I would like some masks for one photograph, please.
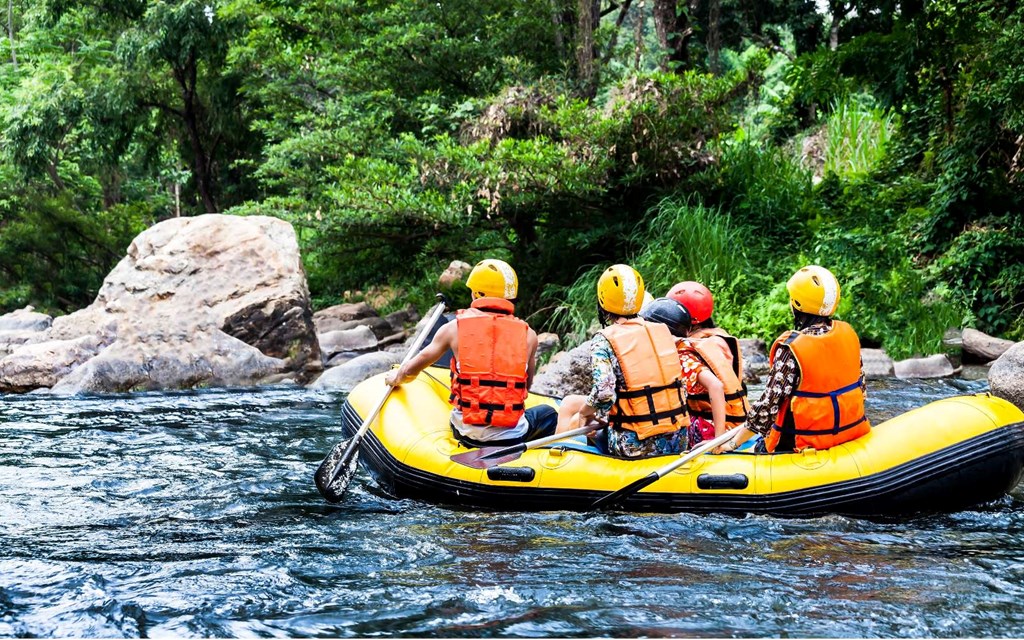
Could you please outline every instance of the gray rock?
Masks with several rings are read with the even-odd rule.
[[[245,217],[210,214],[167,220],[147,229],[133,240],[124,259],[107,276],[95,300],[88,308],[55,319],[45,334],[47,341],[74,341],[88,336],[113,351],[62,386],[60,390],[116,391],[135,388],[170,388],[216,384],[234,384],[256,379],[269,370],[276,375],[292,373],[303,381],[323,369],[314,329],[308,291],[293,227],[280,219],[259,216]],[[68,371],[56,353],[52,366],[39,365],[40,377],[30,387],[50,386],[55,380],[43,371]],[[13,351],[4,361],[40,353],[25,345]],[[90,357],[99,358],[105,353],[102,348]],[[177,373],[173,368],[187,359]]]
[[[536,356],[538,360],[543,360],[545,356],[554,352],[560,347],[561,341],[559,336],[554,333],[546,333],[538,334],[538,344]]]
[[[217,329],[173,336],[158,332],[147,335],[133,335],[127,339],[117,341],[55,384],[50,391],[55,394],[73,394],[87,392],[113,392],[216,386],[250,385],[284,372],[287,368],[284,360],[265,355],[260,350]]]
[[[747,382],[755,382],[759,381],[758,376],[766,374],[769,370],[769,366],[766,345],[764,341],[758,338],[738,339],[743,359],[744,369],[744,376]]]
[[[40,388],[52,387],[92,358],[106,346],[98,337],[86,335],[75,339],[47,341],[23,346],[0,361],[0,392],[22,393]]]
[[[0,331],[0,359],[11,353],[22,345],[27,344],[31,344],[46,341],[47,336],[45,332],[32,330],[13,330],[9,331]]]
[[[457,283],[463,281],[472,269],[472,266],[465,262],[461,261],[453,261],[440,276],[438,282],[440,288],[445,289],[449,289]]]
[[[940,378],[953,376],[957,372],[944,354],[936,354],[927,357],[902,360],[894,363],[894,372],[897,378],[903,379],[916,378]]]
[[[368,327],[378,339],[386,337],[396,332],[390,323],[387,319],[377,316],[359,319],[346,321],[326,320],[320,324],[318,330],[322,333],[328,333],[332,331],[343,331],[350,330],[357,327]]]
[[[1014,345],[1013,341],[993,337],[972,328],[964,328],[962,335],[962,347],[965,355],[969,354],[977,362],[986,363],[996,360]]]
[[[341,352],[364,352],[378,349],[378,341],[372,330],[365,326],[356,326],[350,329],[330,331],[318,335],[322,356],[326,361]]]
[[[592,374],[591,355],[593,347],[592,341],[588,341],[563,354],[556,354],[551,361],[538,372],[533,381],[532,391],[561,397],[570,394],[589,394],[592,386]]]
[[[417,310],[412,305],[408,305],[405,309],[388,314],[385,318],[392,328],[392,333],[403,331],[407,325],[417,323],[421,318]]]
[[[333,390],[347,392],[351,391],[357,384],[373,376],[386,371],[401,361],[401,357],[392,353],[382,351],[362,355],[350,360],[339,366],[329,368],[314,382],[309,387],[313,389]]]
[[[1016,343],[996,360],[989,369],[988,378],[990,388],[993,394],[1010,401],[1024,411],[1024,341]]]
[[[335,305],[313,313],[313,320],[317,331],[321,333],[338,329],[337,324],[373,317],[378,317],[378,313],[365,302],[358,302]]]
[[[33,306],[28,306],[4,315],[0,315],[0,332],[31,331],[42,331],[48,329],[53,321],[52,317],[46,314],[35,312]]]
[[[875,379],[890,378],[895,376],[895,363],[883,349],[873,349],[861,348],[861,355],[864,375],[868,379]]]

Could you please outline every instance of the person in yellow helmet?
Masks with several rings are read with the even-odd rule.
[[[599,316],[604,329],[594,337],[591,361],[593,382],[590,394],[567,396],[560,405],[558,432],[563,432],[582,424],[594,422],[605,424],[606,448],[609,454],[631,458],[677,453],[685,449],[687,419],[681,367],[674,338],[666,325],[647,321],[637,316],[643,305],[645,289],[642,277],[631,266],[618,264],[605,269],[597,283]]]
[[[764,450],[768,452],[797,451],[808,448],[823,450],[859,438],[871,430],[865,414],[866,387],[862,369],[859,338],[850,325],[833,317],[840,299],[840,286],[834,275],[822,266],[810,265],[797,271],[787,283],[795,329],[784,333],[773,344],[770,353],[770,369],[764,392],[759,400],[752,404],[747,422],[734,438],[720,447],[718,452],[732,451],[756,433],[764,436]]]
[[[441,325],[426,348],[387,376],[386,383],[394,387],[414,378],[425,368],[450,350],[454,356],[450,361],[453,407],[450,418],[454,438],[470,447],[512,445],[553,434],[558,416],[552,407],[544,405],[528,409],[523,406],[536,369],[537,333],[514,314],[514,300],[519,292],[516,272],[504,260],[486,259],[477,264],[465,282],[473,297],[470,308],[457,311],[455,321]]]

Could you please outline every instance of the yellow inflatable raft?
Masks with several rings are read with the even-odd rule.
[[[830,513],[857,515],[904,515],[913,513],[958,510],[999,498],[1016,485],[1024,468],[1024,414],[1012,404],[987,394],[942,399],[877,425],[867,436],[828,450],[780,454],[735,453],[700,456],[631,496],[616,508],[629,511],[757,513],[796,516]],[[384,491],[393,496],[467,507],[500,510],[586,510],[598,499],[672,462],[672,455],[629,461],[601,454],[569,440],[526,451],[515,460],[488,469],[470,468],[450,458],[468,450],[453,438],[448,420],[450,408],[447,370],[432,367],[393,392],[361,444],[360,459]],[[383,373],[358,385],[349,395],[343,409],[345,429],[350,436],[386,392]],[[552,399],[531,394],[527,404],[557,403]]]

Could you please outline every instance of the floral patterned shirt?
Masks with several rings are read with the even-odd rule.
[[[586,404],[594,408],[599,420],[607,420],[609,413],[617,398],[616,389],[620,382],[624,387],[624,380],[618,360],[614,353],[610,343],[604,335],[598,333],[593,339],[593,349],[591,357],[592,371],[592,389],[586,400]]]
[[[787,345],[779,345],[768,376],[763,394],[758,400],[752,403],[745,428],[766,437],[774,423],[785,399],[791,396],[794,390],[798,388],[800,377],[796,359]],[[823,335],[831,329],[831,322],[812,325],[799,331],[808,335]],[[860,378],[860,384],[866,395],[866,384],[862,370]]]

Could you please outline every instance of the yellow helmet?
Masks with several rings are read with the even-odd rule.
[[[621,316],[630,316],[638,313],[643,303],[645,290],[643,279],[639,273],[630,266],[622,264],[616,264],[605,270],[600,277],[597,284],[597,292],[598,302],[601,308],[610,313]]]
[[[840,300],[840,286],[834,275],[826,268],[814,264],[800,269],[788,280],[787,287],[790,297],[790,304],[795,309],[809,314],[829,317],[834,314]]]
[[[497,297],[511,300],[517,298],[518,286],[518,281],[516,273],[510,265],[502,260],[492,259],[485,259],[478,263],[472,270],[465,283],[475,297]]]

